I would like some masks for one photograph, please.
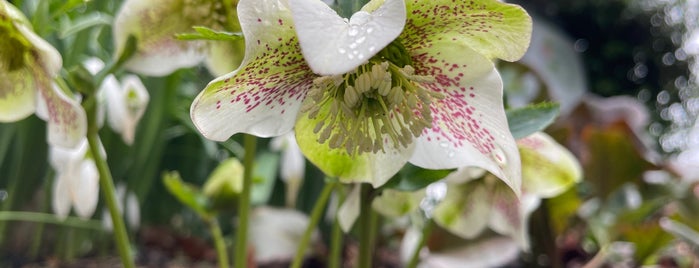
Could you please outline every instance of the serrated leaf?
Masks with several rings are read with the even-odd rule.
[[[208,40],[229,41],[238,40],[243,38],[243,34],[239,32],[231,33],[233,32],[218,31],[202,26],[195,26],[191,27],[197,32],[195,33],[183,33],[175,35],[177,39],[182,40]]]
[[[190,184],[183,182],[178,172],[176,170],[171,172],[165,172],[163,175],[163,182],[166,188],[173,195],[183,204],[195,211],[199,216],[205,219],[209,219],[213,216],[213,212],[209,210],[210,200],[196,187]]]
[[[454,170],[432,170],[420,168],[409,163],[407,163],[402,169],[383,186],[380,188],[391,189],[401,191],[415,191],[423,188],[434,182],[435,182],[445,177]]]
[[[522,108],[512,109],[506,111],[509,127],[512,134],[515,139],[523,138],[531,134],[544,129],[552,123],[559,114],[559,105],[555,103],[544,102],[538,104],[530,105]]]

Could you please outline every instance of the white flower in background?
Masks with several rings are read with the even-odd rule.
[[[289,260],[295,255],[297,247],[309,222],[308,216],[298,211],[289,209],[281,209],[269,207],[258,207],[251,213],[249,235],[249,241],[252,243],[255,250],[255,260],[259,263],[264,263],[282,260]],[[318,241],[318,234],[317,231],[312,234],[312,241]]]
[[[121,82],[111,74],[107,76],[99,87],[98,125],[102,126],[105,107],[107,114],[107,120],[109,125],[115,132],[120,133],[124,142],[129,145],[133,144],[137,124],[145,112],[149,99],[149,94],[139,77],[134,75],[130,75],[123,77]],[[87,70],[93,74],[97,73],[104,67],[104,63],[100,60],[96,58],[90,58],[83,63]]]
[[[88,152],[88,144],[86,139],[83,139],[77,147],[68,149],[63,147],[51,146],[49,151],[50,159],[50,163],[56,172],[53,186],[52,201],[52,207],[54,212],[59,218],[63,218],[67,217],[72,207],[77,215],[83,218],[89,218],[93,215],[98,202],[99,190],[99,174],[93,158]]]
[[[240,29],[228,29],[229,25],[237,24],[237,21],[232,23],[228,21],[222,1],[206,0],[126,0],[122,5],[115,17],[113,33],[118,56],[124,49],[129,35],[133,35],[137,40],[137,46],[136,53],[126,63],[126,69],[139,74],[154,76],[162,76],[167,75],[180,68],[192,67],[204,61],[213,75],[221,75],[234,70],[242,60],[244,47],[243,39],[227,41],[197,40],[193,41],[177,40],[175,34],[194,32],[192,26],[203,26],[216,30],[240,31]]]
[[[271,149],[275,151],[282,151],[280,172],[282,180],[286,183],[287,187],[286,198],[286,205],[290,207],[294,206],[299,189],[304,177],[306,161],[297,143],[293,131],[284,135],[273,138],[270,144]]]
[[[123,77],[120,88],[105,87],[106,102],[107,110],[107,120],[111,128],[122,135],[122,138],[126,144],[133,144],[137,124],[143,115],[147,107],[149,100],[149,94],[145,87],[137,76],[133,75]]]
[[[127,190],[124,184],[119,184],[116,189],[117,201],[118,199],[117,208],[121,215],[125,215],[126,222],[133,231],[138,228],[140,224],[140,210],[138,200],[136,196],[133,192]],[[102,223],[106,230],[111,231],[113,230],[112,220],[109,211],[105,209],[102,214]],[[124,213],[124,206],[127,209]]]

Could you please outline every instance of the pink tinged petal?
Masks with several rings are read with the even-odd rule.
[[[431,106],[433,121],[433,128],[426,128],[416,142],[416,148],[410,162],[418,166],[431,169],[443,169],[473,166],[482,168],[494,174],[501,179],[517,193],[521,192],[521,168],[519,153],[514,139],[509,131],[502,96],[502,80],[490,61],[467,47],[440,42],[428,50],[412,50],[416,74],[432,76],[437,82],[421,84],[424,88],[443,94],[445,98],[434,102]]]
[[[48,143],[55,146],[66,147],[73,147],[77,145],[81,139],[85,137],[87,130],[87,121],[85,112],[78,101],[68,96],[55,85],[53,85],[48,81],[43,81],[44,78],[40,78],[40,94],[45,103],[48,116],[47,123]]]
[[[85,159],[76,166],[77,169],[73,175],[71,186],[72,187],[71,191],[73,194],[73,206],[77,215],[83,218],[90,218],[94,213],[98,202],[99,188],[99,174],[93,160]]]
[[[0,122],[14,122],[25,118],[35,112],[36,108],[36,95],[35,84],[32,78],[34,76],[28,69],[25,68],[10,72],[0,72]]]
[[[129,35],[134,35],[137,40],[137,52],[126,64],[126,68],[137,73],[154,76],[164,76],[180,68],[194,67],[204,59],[204,43],[200,41],[183,41],[175,39],[174,34],[193,31],[191,27],[198,24],[184,15],[184,9],[189,8],[184,1],[156,0],[145,1],[139,0],[129,0],[123,3],[115,18],[113,31],[118,55],[123,51]]]
[[[403,29],[406,20],[405,3],[401,0],[387,0],[377,9],[371,13],[363,10],[356,13],[348,20],[342,18],[326,4],[318,0],[291,0],[290,6],[293,12],[294,22],[304,56],[313,71],[321,75],[336,75],[346,73],[365,63],[373,56],[399,36]]]
[[[469,47],[479,53],[491,59],[498,58],[509,61],[514,61],[523,56],[530,42],[532,23],[528,14],[520,6],[502,3],[496,0],[468,1],[440,0],[425,1],[421,0],[406,0],[408,18],[406,23],[405,30],[401,36],[404,40],[403,44],[422,47],[429,47],[433,41],[455,42]]]
[[[461,237],[469,239],[474,238],[484,230],[488,224],[488,220],[491,207],[488,191],[481,181],[475,181],[462,185],[453,185],[448,189],[446,198],[435,208],[433,218],[437,224],[455,234]]]
[[[207,138],[218,141],[224,141],[234,134],[242,132],[262,137],[278,136],[289,131],[293,128],[297,113],[315,76],[310,70],[303,59],[294,30],[290,12],[286,7],[286,1],[275,1],[271,0],[261,1],[244,0],[238,3],[238,12],[243,32],[246,37],[246,54],[240,68],[211,82],[195,100],[191,108],[191,117],[198,130]]]
[[[71,197],[70,190],[68,182],[69,178],[67,178],[68,174],[63,172],[61,172],[55,177],[52,189],[52,209],[54,213],[58,218],[65,219],[68,215],[70,211],[71,205]]]
[[[522,249],[528,250],[529,246],[529,239],[527,233],[527,224],[525,215],[523,208],[517,195],[508,187],[501,183],[497,182],[492,185],[491,194],[490,198],[492,203],[492,207],[489,219],[489,225],[491,229],[501,234],[512,237]]]

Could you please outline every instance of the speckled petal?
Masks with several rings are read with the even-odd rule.
[[[145,75],[158,76],[164,76],[180,68],[192,67],[201,62],[205,55],[202,41],[183,41],[175,39],[174,34],[179,33],[191,32],[194,25],[201,25],[182,15],[186,7],[184,0],[128,0],[123,3],[115,19],[113,33],[118,56],[123,50],[129,35],[134,35],[138,42],[137,53],[125,64],[128,70]]]
[[[240,68],[211,82],[195,100],[191,108],[191,117],[198,130],[207,138],[218,141],[222,141],[237,133],[243,132],[262,137],[278,136],[292,129],[301,104],[315,77],[303,59],[293,26],[293,22],[285,0],[267,0],[261,1],[243,0],[238,3],[238,12],[243,32],[246,38],[246,54]]]
[[[408,18],[406,24],[405,30],[401,36],[404,44],[415,44],[419,46],[429,46],[431,41],[438,40],[461,43],[468,46],[489,58],[498,58],[513,62],[523,56],[530,42],[532,24],[531,19],[521,7],[515,5],[502,3],[496,0],[463,1],[445,0],[406,0]]]
[[[44,102],[41,106],[46,108],[47,120],[48,143],[52,145],[66,147],[74,147],[85,136],[87,128],[87,124],[85,112],[77,100],[73,98],[56,86],[53,82],[53,78],[57,75],[61,68],[62,64],[62,60],[58,51],[48,43],[37,35],[23,24],[15,24],[17,31],[21,33],[32,46],[32,54],[26,62],[26,68],[33,75],[35,89],[40,93],[37,96],[37,101]]]
[[[406,20],[405,3],[401,0],[387,0],[379,7],[371,13],[363,10],[356,13],[348,20],[342,18],[324,2],[317,0],[291,0],[290,4],[293,14],[294,22],[304,56],[315,73],[322,75],[336,75],[346,73],[365,63],[373,56],[399,36],[403,29]]]
[[[502,81],[491,61],[465,46],[454,45],[447,42],[435,42],[433,47],[428,50],[415,49],[411,51],[417,74],[435,77],[436,82],[422,84],[426,89],[442,93],[446,98],[437,101],[431,105],[433,121],[432,128],[425,129],[417,141],[415,153],[409,161],[418,166],[431,169],[443,169],[473,166],[485,169],[499,177],[517,193],[520,193],[521,181],[520,156],[514,139],[509,131],[502,98]]]
[[[384,152],[355,154],[350,156],[344,147],[331,149],[328,142],[318,143],[322,132],[314,133],[314,129],[317,124],[328,112],[330,108],[328,103],[320,111],[317,119],[309,119],[307,113],[299,114],[295,129],[297,142],[301,150],[308,160],[314,164],[328,176],[336,177],[343,182],[352,183],[369,182],[375,187],[381,186],[400,170],[410,157],[414,148],[414,142],[405,147],[399,146],[395,148],[388,138],[385,139]],[[345,126],[336,125],[330,129],[338,131]],[[310,97],[307,101],[313,101]]]

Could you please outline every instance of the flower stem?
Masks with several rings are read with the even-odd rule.
[[[214,217],[207,221],[208,226],[214,241],[216,252],[217,252],[219,268],[229,268],[229,261],[228,254],[223,237],[222,232],[218,223],[218,220]]]
[[[362,184],[360,191],[360,208],[361,214],[359,220],[359,230],[360,234],[359,249],[359,258],[358,267],[365,267],[369,268],[372,267],[373,248],[375,231],[374,230],[375,217],[371,207],[372,199],[372,187],[368,184]]]
[[[238,224],[236,232],[235,257],[235,268],[242,268],[246,267],[247,255],[247,235],[250,210],[250,206],[252,179],[256,146],[257,141],[255,136],[245,134],[244,141],[245,155],[243,161],[244,168],[243,187],[239,200],[238,207]]]
[[[301,240],[297,246],[297,250],[291,266],[293,268],[297,268],[301,267],[302,262],[304,258],[305,252],[307,248],[311,238],[313,231],[317,225],[322,215],[323,210],[326,206],[328,200],[333,190],[337,184],[335,181],[326,183],[311,212],[311,217],[308,225],[301,239]]]
[[[110,170],[105,159],[101,153],[98,132],[98,128],[95,121],[94,116],[88,116],[88,130],[87,137],[91,154],[93,157],[99,173],[99,180],[100,188],[104,197],[105,202],[109,210],[114,230],[114,236],[116,245],[121,258],[122,263],[125,268],[134,268],[133,258],[131,258],[129,242],[125,226],[118,207],[117,202],[116,192]],[[94,112],[95,108],[90,109]]]
[[[22,221],[53,224],[58,225],[75,228],[81,228],[95,230],[104,230],[101,221],[83,219],[69,216],[64,219],[60,219],[54,214],[37,212],[15,211],[0,211],[0,222],[11,221]]]
[[[131,268],[135,267],[133,260],[131,256],[129,241],[124,222],[118,207],[116,192],[111,173],[105,158],[102,153],[102,150],[98,133],[99,129],[97,121],[97,99],[93,96],[87,96],[82,104],[87,116],[87,138],[91,155],[99,172],[99,185],[106,204],[109,210],[113,227],[113,234],[118,252],[120,256],[123,267],[127,268]]]
[[[422,229],[422,234],[419,241],[414,250],[410,260],[407,266],[407,268],[413,268],[417,267],[418,264],[420,259],[420,252],[421,250],[424,246],[426,242],[427,238],[430,234],[432,230],[433,225],[433,221],[432,220],[428,220]]]
[[[336,215],[334,215],[333,219],[333,223],[331,232],[330,251],[328,265],[329,268],[340,268],[341,264],[343,233],[340,225]],[[337,203],[338,209],[344,201],[345,196],[343,191],[337,191],[338,197]]]

